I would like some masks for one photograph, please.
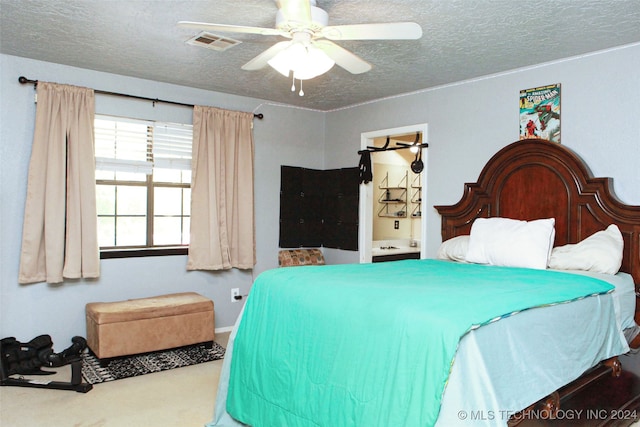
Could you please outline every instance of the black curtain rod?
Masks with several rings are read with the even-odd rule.
[[[139,96],[107,91],[97,90],[94,89],[94,92],[100,94],[116,96],[132,98],[140,100],[150,101],[155,103],[158,102],[181,106],[194,108],[194,104],[181,103],[172,101],[143,97]],[[31,80],[21,75],[18,80],[22,84],[34,84],[34,86],[37,86],[39,80]],[[254,118],[263,119],[264,115],[262,113],[254,114]]]

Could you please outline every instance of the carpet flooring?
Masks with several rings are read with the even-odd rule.
[[[97,384],[176,368],[193,365],[224,358],[225,348],[214,341],[213,347],[209,349],[203,344],[199,344],[172,349],[130,356],[120,357],[107,360],[102,366],[99,359],[90,351],[83,353],[83,362],[82,373],[85,381],[90,384]]]

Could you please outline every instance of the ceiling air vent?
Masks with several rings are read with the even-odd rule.
[[[240,41],[226,37],[224,37],[203,31],[199,33],[185,43],[189,44],[219,51],[223,51],[228,49],[242,42]]]

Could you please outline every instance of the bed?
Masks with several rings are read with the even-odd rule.
[[[616,357],[630,350],[622,330],[635,327],[635,283],[640,283],[640,207],[624,205],[614,197],[610,179],[593,178],[584,163],[566,147],[538,139],[510,144],[490,159],[475,184],[466,184],[461,201],[452,206],[435,206],[442,218],[442,241],[454,242],[478,235],[472,227],[508,218],[553,229],[546,237],[549,248],[581,243],[615,226],[624,248],[620,252],[619,273],[579,272],[553,271],[538,268],[491,265],[443,260],[412,260],[373,264],[279,268],[259,275],[231,336],[220,377],[213,426],[242,426],[238,419],[253,425],[309,426],[314,425],[410,425],[466,425],[501,426],[518,423],[541,399],[549,412],[561,405],[559,391],[588,376],[601,367],[617,375],[621,369]],[[422,286],[436,276],[439,285]]]

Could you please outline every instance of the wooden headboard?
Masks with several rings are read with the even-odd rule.
[[[612,178],[594,178],[588,167],[574,152],[559,144],[537,139],[515,142],[503,148],[490,159],[481,172],[477,183],[466,183],[461,201],[451,206],[435,206],[442,218],[442,241],[460,235],[469,234],[473,221],[480,217],[502,217],[525,220],[555,217],[556,238],[554,246],[575,243],[614,223],[618,226],[624,238],[624,250],[621,270],[632,275],[636,284],[636,291],[640,290],[640,206],[625,205],[613,194]]]

